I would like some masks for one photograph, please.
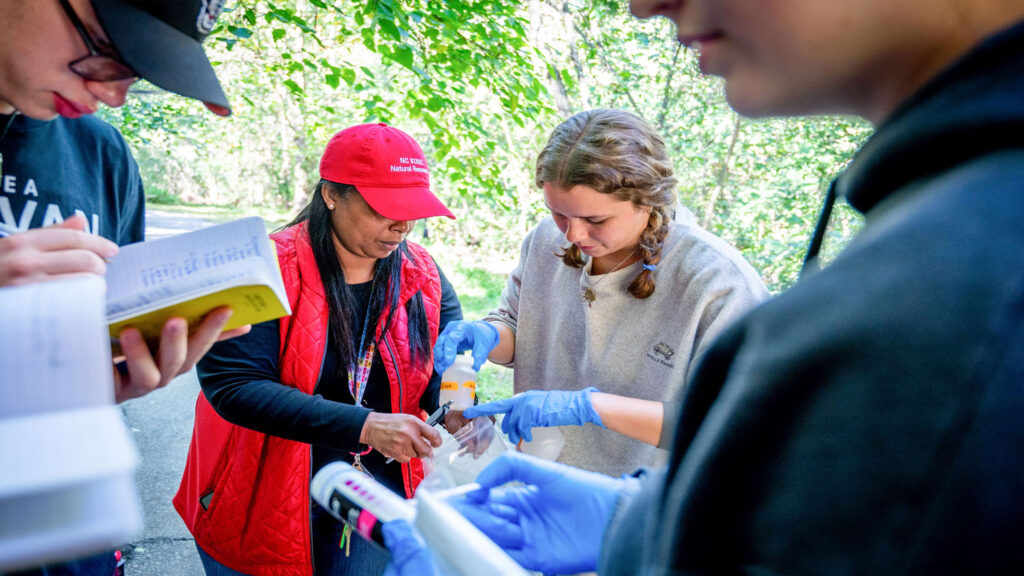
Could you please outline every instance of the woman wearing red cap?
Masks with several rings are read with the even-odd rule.
[[[432,369],[431,349],[441,327],[462,317],[460,304],[452,287],[424,248],[405,240],[416,219],[439,215],[454,216],[430,191],[427,163],[419,146],[409,135],[381,123],[349,127],[332,138],[320,162],[320,179],[311,200],[290,225],[273,235],[293,315],[253,327],[250,335],[217,345],[197,368],[203,392],[198,400],[195,427],[184,477],[174,504],[195,538],[207,574],[287,575],[383,573],[388,554],[358,537],[348,538],[340,523],[309,499],[310,478],[325,464],[339,460],[350,462],[404,497],[410,497],[423,475],[421,462],[441,440],[438,432],[423,422],[422,414],[438,408],[439,377]]]

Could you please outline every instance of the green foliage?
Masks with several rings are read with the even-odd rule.
[[[143,96],[106,115],[132,144],[148,187],[179,198],[240,207],[269,207],[292,213],[302,206],[316,181],[319,156],[332,133],[356,123],[383,121],[400,127],[419,140],[431,162],[433,188],[461,219],[432,219],[424,225],[431,239],[477,261],[513,262],[523,235],[547,213],[533,180],[533,162],[551,129],[566,116],[593,107],[629,108],[647,118],[665,139],[680,179],[679,198],[705,226],[741,249],[775,291],[793,283],[827,184],[870,130],[864,123],[844,118],[755,121],[738,119],[725,102],[719,80],[701,76],[694,57],[674,40],[672,26],[663,20],[639,21],[627,15],[624,3],[607,0],[338,0],[240,0],[224,15],[206,45],[235,111],[230,119],[215,118],[196,103],[175,97]],[[826,247],[831,255],[857,228],[857,217],[848,211],[838,211]]]
[[[164,190],[152,187],[145,191],[146,202],[148,207],[159,206],[178,206],[184,204],[179,197]]]
[[[442,244],[432,244],[427,247],[449,280],[456,288],[463,310],[463,315],[466,320],[477,320],[482,318],[499,304],[501,292],[506,286],[507,274],[490,270],[480,265],[464,263],[450,247]],[[510,397],[513,392],[513,371],[504,367],[486,363],[478,374],[477,393],[482,402]]]

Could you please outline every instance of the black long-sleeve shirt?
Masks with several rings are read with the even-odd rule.
[[[328,341],[318,384],[312,395],[280,383],[279,360],[280,340],[278,319],[254,325],[249,334],[217,343],[197,365],[199,379],[206,398],[220,415],[232,423],[272,435],[313,445],[312,468],[313,474],[328,463],[339,460],[353,462],[351,453],[359,450],[359,437],[366,418],[371,411],[391,413],[390,383],[379,354],[375,354],[363,399],[363,406],[356,406],[348,387],[347,379],[339,380],[335,377],[339,360],[337,349]],[[360,458],[363,466],[377,479],[397,492],[403,493],[399,463],[385,464],[386,458],[376,450]],[[438,266],[442,290],[440,330],[449,322],[462,320],[461,304],[452,285]],[[358,347],[372,282],[348,285],[358,306],[353,329],[354,347]],[[420,401],[421,408],[430,413],[438,407],[440,375],[434,373]]]

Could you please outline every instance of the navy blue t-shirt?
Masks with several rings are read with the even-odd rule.
[[[124,139],[114,127],[92,116],[70,119],[59,117],[50,121],[40,121],[18,114],[0,116],[0,237],[60,223],[77,212],[87,219],[87,231],[122,245],[143,241],[145,228],[144,193],[137,165]],[[19,572],[18,576],[112,574],[115,565],[114,551],[107,551],[94,556]]]
[[[88,222],[87,231],[123,245],[143,240],[145,227],[143,188],[136,163],[125,141],[115,128],[92,116],[70,119],[59,117],[50,121],[39,121],[20,115],[0,115],[0,155],[0,237],[61,222],[76,213],[84,215]]]

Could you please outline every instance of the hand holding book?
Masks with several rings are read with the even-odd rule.
[[[174,378],[190,370],[215,342],[227,339],[247,333],[251,325],[246,325],[222,332],[232,315],[231,308],[224,306],[211,311],[202,321],[195,331],[190,333],[188,324],[183,317],[172,317],[165,323],[156,349],[153,353],[139,330],[129,326],[120,332],[119,355],[114,358],[119,368],[114,373],[115,396],[118,403],[141,396],[166,385]]]
[[[83,216],[73,215],[63,222],[42,228],[33,229],[8,236],[9,231],[0,227],[0,287],[22,285],[73,277],[88,274],[102,275],[105,271],[105,260],[118,253],[118,246],[109,240],[85,231],[86,221]]]
[[[275,254],[261,218],[251,217],[164,239],[124,246],[107,267],[107,313],[111,336],[115,338],[114,355],[121,368],[115,376],[115,387],[119,401],[139,396],[167,384],[174,377],[190,369],[215,342],[249,332],[249,325],[291,314]]]

